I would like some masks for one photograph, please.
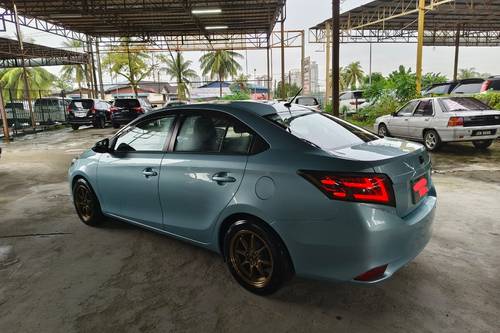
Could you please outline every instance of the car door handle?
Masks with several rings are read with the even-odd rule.
[[[142,173],[146,178],[153,177],[158,175],[157,171],[156,171],[151,168],[147,168],[143,170]]]
[[[220,172],[222,173],[217,173],[212,176],[212,180],[220,184],[224,183],[235,182],[236,180],[236,178],[229,176],[224,172]]]

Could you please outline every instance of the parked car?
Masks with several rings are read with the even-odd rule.
[[[77,100],[72,100],[67,109],[67,122],[72,126],[73,130],[78,130],[79,126],[91,125],[97,128],[105,128],[106,123],[111,121],[111,105],[104,101],[96,99],[79,99]]]
[[[66,118],[65,113],[69,104],[71,100],[60,98],[62,97],[43,97],[35,100],[34,105],[34,112],[36,121],[41,124],[52,124],[56,122],[65,122]]]
[[[369,284],[385,280],[419,254],[429,241],[436,203],[436,193],[431,178],[429,156],[422,145],[397,139],[382,138],[342,120],[295,104],[288,108],[283,103],[230,102],[223,104],[193,104],[151,113],[138,118],[111,137],[101,141],[74,161],[68,171],[76,213],[85,224],[96,226],[103,222],[104,216],[116,218],[220,253],[224,258],[232,275],[244,288],[261,295],[273,293],[293,275]]]
[[[363,105],[366,101],[363,96],[363,90],[355,90],[353,91],[349,91],[341,92],[339,96],[339,106],[340,110],[349,114],[356,113]]]
[[[424,142],[427,149],[431,151],[438,149],[443,142],[471,141],[477,149],[487,149],[500,134],[500,112],[492,109],[487,105],[472,97],[436,97],[434,98],[424,98],[413,100],[409,102],[393,114],[380,117],[376,119],[374,127],[380,136],[391,136]]]
[[[450,95],[470,95],[475,94],[481,92],[482,84],[483,86],[484,79],[477,78],[473,79],[465,79],[460,81],[451,92]]]
[[[173,107],[184,105],[190,104],[187,101],[175,100],[168,102],[163,105],[164,108]]]
[[[7,102],[5,105],[5,110],[7,118],[7,122],[9,126],[15,126],[15,128],[19,128],[26,127],[31,125],[31,118],[29,109],[29,105],[27,101],[23,102],[24,101],[17,101],[13,102]]]
[[[481,92],[488,92],[493,91],[497,92],[500,91],[500,75],[495,75],[497,76],[491,76],[484,81],[481,87]]]
[[[127,124],[139,116],[152,111],[153,109],[150,103],[143,99],[131,98],[119,98],[114,100],[113,106],[111,108],[111,120],[113,128],[119,128],[120,125]]]
[[[294,101],[295,104],[306,106],[317,111],[321,111],[320,106],[320,104],[316,98],[317,97],[309,96],[297,96],[295,100]]]

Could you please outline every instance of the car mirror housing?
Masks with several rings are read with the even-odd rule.
[[[109,146],[110,142],[108,138],[102,140],[97,142],[92,148],[93,151],[99,153],[106,153],[110,151],[110,147]]]

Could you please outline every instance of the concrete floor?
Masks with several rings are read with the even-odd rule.
[[[233,332],[268,331],[364,332],[500,332],[500,141],[487,152],[477,152],[468,144],[447,146],[433,157],[439,202],[433,238],[428,246],[415,260],[389,280],[377,286],[362,286],[295,279],[276,294],[267,298],[257,297],[240,288],[233,280],[222,261],[217,255],[173,239],[118,222],[109,221],[101,228],[87,227],[78,220],[70,200],[66,172],[71,159],[100,138],[113,133],[112,129],[98,130],[89,128],[75,132],[65,129],[22,138],[9,145],[3,144],[4,152],[0,162],[0,332],[140,332],[159,331]]]

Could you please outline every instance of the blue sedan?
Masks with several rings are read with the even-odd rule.
[[[388,278],[422,251],[430,239],[436,203],[436,192],[430,176],[431,165],[429,156],[422,145],[398,139],[380,137],[335,117],[297,105],[268,102],[232,102],[224,104],[195,104],[160,110],[138,118],[110,138],[102,140],[72,163],[69,176],[76,212],[86,225],[97,226],[107,217],[118,219],[216,251],[223,256],[232,275],[246,289],[260,295],[273,293],[294,275],[337,281],[349,281],[357,283],[375,283]]]

